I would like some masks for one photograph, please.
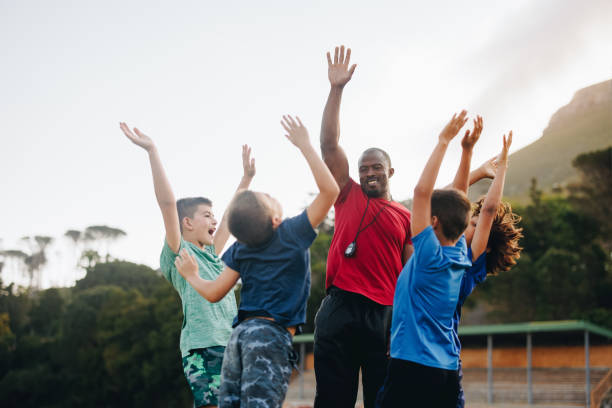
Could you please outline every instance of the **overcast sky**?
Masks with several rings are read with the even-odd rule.
[[[475,165],[499,151],[502,133],[514,129],[514,151],[539,138],[551,115],[570,100],[576,90],[612,77],[612,2],[608,0],[576,1],[564,0],[496,2],[484,0],[466,2],[348,1],[293,2],[281,1],[0,1],[0,172],[1,176],[0,249],[18,248],[20,236],[49,234],[59,239],[51,249],[52,269],[43,280],[45,285],[67,282],[59,255],[71,249],[61,237],[66,230],[102,224],[120,228],[129,234],[113,248],[113,255],[157,268],[164,231],[153,192],[147,154],[125,138],[118,127],[119,120],[138,127],[155,140],[177,197],[200,195],[212,198],[219,219],[241,176],[240,145],[252,145],[258,170],[252,188],[268,192],[282,201],[286,215],[294,215],[308,203],[308,194],[317,188],[298,150],[284,139],[279,120],[283,113],[299,114],[317,146],[321,116],[329,88],[325,52],[340,44],[350,45],[357,70],[345,90],[341,114],[341,143],[347,152],[354,178],[359,152],[374,145],[389,151],[396,171],[390,185],[395,200],[408,198],[444,123],[460,108],[484,116],[484,132],[474,154]],[[451,180],[458,163],[460,149],[458,141],[450,148],[439,178],[440,185]]]

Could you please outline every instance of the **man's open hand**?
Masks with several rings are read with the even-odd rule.
[[[328,76],[332,87],[344,87],[352,77],[356,67],[355,63],[349,68],[351,49],[347,47],[345,55],[345,49],[343,45],[340,47],[335,47],[333,63],[329,52],[327,52],[328,68]]]

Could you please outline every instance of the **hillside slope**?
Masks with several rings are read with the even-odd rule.
[[[576,92],[570,103],[559,109],[551,118],[540,139],[510,155],[510,164],[506,180],[505,193],[506,198],[521,202],[526,200],[532,178],[536,177],[539,188],[549,192],[553,187],[566,185],[576,174],[571,162],[578,154],[604,148],[612,145],[612,79],[582,89]],[[470,197],[473,199],[485,193],[490,182],[484,181],[473,186],[470,190]]]

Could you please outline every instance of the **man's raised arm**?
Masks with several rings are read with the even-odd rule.
[[[350,48],[346,49],[346,55],[344,46],[335,48],[333,62],[329,52],[327,53],[328,67],[328,77],[331,85],[330,92],[324,111],[321,129],[320,141],[322,156],[325,163],[330,170],[341,190],[349,179],[349,170],[348,161],[345,152],[339,145],[340,126],[339,121],[340,106],[343,89],[351,78],[356,67],[356,63],[349,67],[351,51]]]

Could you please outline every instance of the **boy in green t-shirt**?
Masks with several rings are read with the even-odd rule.
[[[232,290],[219,303],[210,303],[198,294],[177,271],[174,262],[180,250],[186,249],[197,260],[199,276],[208,280],[215,280],[224,268],[219,256],[230,235],[224,216],[217,230],[217,223],[212,212],[212,201],[202,197],[186,198],[176,201],[169,182],[165,174],[156,146],[150,138],[134,127],[133,133],[125,123],[120,123],[120,128],[131,141],[147,151],[152,171],[155,194],[162,213],[166,233],[164,245],[160,257],[160,264],[162,273],[178,292],[182,301],[183,319],[180,341],[184,372],[193,394],[195,407],[217,406],[222,358],[232,331],[232,321],[237,313],[235,297]],[[242,153],[244,173],[237,190],[247,189],[255,173],[255,162],[250,158],[251,148],[243,144]]]

